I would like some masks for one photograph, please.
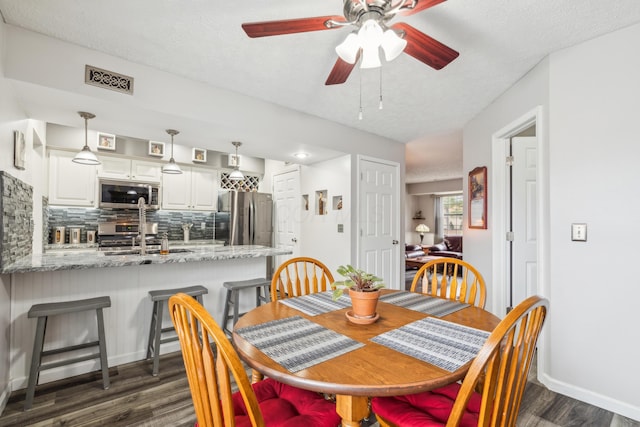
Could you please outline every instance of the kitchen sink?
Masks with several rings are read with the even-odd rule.
[[[106,251],[103,252],[105,256],[133,255],[140,255],[140,250],[137,249],[133,250],[128,250]],[[187,249],[170,249],[169,254],[176,253],[190,253],[194,250]],[[151,250],[147,250],[146,253],[148,255],[155,255],[160,254],[160,250],[156,249]]]

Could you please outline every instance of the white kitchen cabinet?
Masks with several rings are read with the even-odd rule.
[[[162,178],[162,209],[187,210],[202,210],[211,211],[216,209],[218,186],[218,181],[217,172],[211,170],[196,168],[188,168],[182,167],[183,174],[164,174]]]
[[[115,157],[102,156],[101,159],[102,164],[98,166],[98,177],[105,178],[131,180],[159,183],[161,180],[161,164],[156,162],[151,162]]]
[[[95,207],[96,196],[97,192],[96,181],[96,166],[90,165],[84,165],[72,162],[72,160],[77,153],[53,150],[49,152],[49,205],[77,206]]]

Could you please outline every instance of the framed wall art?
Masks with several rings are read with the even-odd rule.
[[[97,148],[103,150],[108,150],[115,151],[116,147],[116,139],[115,135],[99,132],[97,134]]]
[[[23,132],[19,131],[14,131],[14,164],[15,168],[21,170],[25,170],[26,164],[25,166],[26,160],[25,161],[26,154],[26,145],[24,136]]]
[[[206,150],[204,149],[197,148],[193,148],[192,153],[192,161],[195,162],[206,163],[207,160],[206,155]]]
[[[469,228],[483,229],[487,229],[487,167],[476,167],[469,174],[469,189],[468,224]]]
[[[152,156],[163,157],[165,152],[165,146],[164,142],[150,141],[149,140],[148,154]]]

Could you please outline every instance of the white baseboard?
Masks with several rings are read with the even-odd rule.
[[[550,390],[587,403],[604,409],[614,413],[636,421],[640,421],[640,407],[634,406],[629,404],[592,391],[559,381],[546,375],[541,375],[538,380]]]

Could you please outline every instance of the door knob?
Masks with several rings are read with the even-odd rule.
[[[396,245],[399,244],[399,241],[394,239],[392,242],[392,244]]]
[[[298,242],[297,241],[297,238],[293,238],[290,240],[294,243]]]

